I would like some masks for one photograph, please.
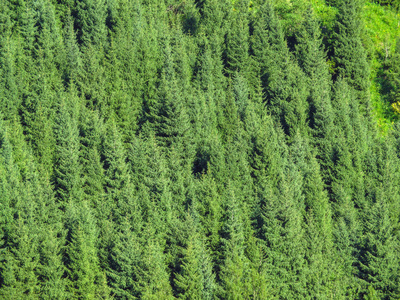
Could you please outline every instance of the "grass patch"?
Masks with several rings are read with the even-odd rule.
[[[399,117],[392,108],[390,103],[387,99],[383,90],[383,65],[385,61],[394,51],[396,43],[396,39],[400,36],[400,14],[393,9],[387,6],[381,6],[375,3],[365,3],[363,11],[363,18],[365,29],[363,39],[364,44],[368,52],[371,71],[371,100],[377,125],[384,134],[388,129],[392,128],[393,123],[398,121]]]

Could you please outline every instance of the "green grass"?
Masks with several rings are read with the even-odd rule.
[[[382,74],[383,68],[383,64],[389,55],[394,51],[396,40],[400,35],[400,14],[389,7],[384,7],[374,3],[365,3],[363,13],[363,18],[365,29],[363,40],[368,51],[371,71],[371,100],[374,111],[374,115],[377,123],[382,132],[384,133],[391,128],[393,123],[399,121],[399,116],[395,113],[390,104],[385,98],[382,92],[382,84],[383,78]]]
[[[376,54],[378,54],[383,57],[387,56],[390,52],[394,50],[396,38],[400,36],[400,14],[389,7],[385,7],[374,3],[367,3],[364,7],[363,14],[364,23],[366,28],[366,32],[370,38],[374,46]]]

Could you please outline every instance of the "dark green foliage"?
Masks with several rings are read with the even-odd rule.
[[[139,298],[148,300],[152,299],[173,299],[171,286],[169,280],[169,275],[166,268],[165,259],[165,255],[163,252],[163,245],[160,244],[159,238],[156,233],[149,228],[146,228],[143,235],[144,241],[141,250],[141,260],[136,270],[136,288]]]
[[[363,223],[363,236],[361,240],[360,265],[359,263],[360,277],[367,282],[363,293],[367,293],[366,289],[373,289],[378,297],[384,299],[388,299],[398,297],[398,283],[397,268],[398,236],[392,232],[396,229],[394,220],[398,219],[398,186],[392,182],[397,182],[399,174],[398,166],[397,162],[398,158],[393,147],[393,140],[390,135],[385,144],[381,144],[381,141],[377,141],[375,147],[371,149],[369,167],[368,171],[370,175],[367,186],[368,190],[368,204],[365,208],[362,215]]]
[[[46,234],[41,242],[39,251],[41,256],[39,278],[42,283],[42,299],[68,299],[68,294],[66,291],[66,281],[64,277],[65,269],[62,260],[62,245],[61,243],[64,239],[59,238],[57,232],[60,228],[53,228],[49,226],[45,230]]]
[[[162,72],[159,90],[159,103],[154,120],[155,127],[157,136],[164,147],[168,148],[172,146],[176,146],[185,147],[181,150],[184,154],[188,149],[184,149],[188,146],[188,138],[190,127],[183,90],[184,81],[179,76],[176,71],[176,67],[170,45],[167,44],[165,51],[165,65]],[[181,39],[176,42],[181,42]]]
[[[260,9],[260,12],[255,22],[253,38],[252,50],[254,54],[255,66],[257,72],[260,77],[266,99],[265,100],[272,115],[276,117],[276,120],[281,122],[286,134],[293,136],[298,129],[304,134],[307,130],[307,126],[306,121],[307,117],[308,105],[306,101],[307,92],[303,73],[293,59],[286,43],[279,19],[276,14],[270,1],[266,1]]]
[[[399,64],[400,58],[400,39],[398,39],[396,45],[394,53],[392,53],[385,63],[385,70],[386,88],[388,89],[389,99],[391,103],[400,101],[400,63]]]
[[[7,119],[17,114],[20,103],[20,98],[18,98],[18,86],[16,82],[15,65],[15,43],[10,37],[12,33],[12,24],[9,15],[9,11],[5,1],[0,8],[0,16],[2,25],[0,31],[0,77],[1,75],[0,89],[2,92],[0,100],[1,110]]]
[[[97,51],[94,46],[90,44],[85,50],[82,56],[82,62],[83,68],[82,72],[78,73],[79,77],[77,81],[77,85],[80,91],[82,96],[86,101],[86,106],[93,110],[100,110],[104,115],[105,107],[105,84],[106,80],[105,75],[105,68],[103,64],[101,56],[104,53]]]
[[[136,275],[136,269],[139,263],[141,254],[137,236],[129,222],[127,220],[121,225],[119,230],[114,238],[114,243],[110,255],[110,270],[108,271],[109,283],[112,292],[118,299],[135,299],[136,291],[135,287]]]
[[[360,15],[363,3],[358,0],[344,0],[334,3],[338,8],[337,20],[335,28],[334,55],[334,59],[336,63],[336,76],[345,78],[349,83],[357,92],[357,98],[362,105],[362,111],[368,111],[370,108],[369,83],[369,67],[367,61],[366,52],[362,44],[361,35],[364,26],[360,20]]]
[[[99,212],[103,214],[103,218],[111,220],[115,222],[116,227],[123,223],[124,219],[131,220],[137,212],[136,199],[127,162],[125,150],[123,146],[121,137],[115,124],[112,120],[105,129],[107,131],[103,146],[104,150],[105,162],[104,161],[105,172],[104,176],[105,197],[101,204],[101,208]]]
[[[309,126],[313,129],[312,134],[315,139],[315,144],[320,151],[320,155],[329,155],[330,152],[328,139],[331,134],[333,117],[332,116],[333,111],[331,106],[330,87],[330,77],[327,63],[322,41],[321,31],[317,19],[310,7],[306,17],[303,30],[299,32],[297,37],[298,43],[296,46],[296,54],[300,66],[306,75],[310,92],[308,97],[309,107]],[[320,163],[324,163],[323,159]]]
[[[266,256],[264,264],[265,264],[267,280],[270,284],[275,295],[282,295],[291,299],[295,295],[304,295],[306,292],[306,270],[304,235],[303,215],[304,213],[304,197],[301,193],[302,181],[299,172],[293,164],[289,164],[280,171],[279,180],[273,194],[271,190],[265,192],[264,196],[266,200],[261,212],[262,224],[260,235],[263,240],[263,250]]]
[[[186,247],[182,248],[183,256],[180,273],[176,275],[175,284],[179,293],[178,299],[214,299],[216,290],[215,276],[212,271],[212,264],[204,242],[202,239],[200,229],[197,218],[198,217],[195,213],[194,216],[188,214],[184,230],[186,234]]]
[[[248,9],[248,5],[247,0],[236,0],[234,11],[231,13],[230,18],[231,19],[228,25],[226,41],[226,62],[227,72],[235,74],[235,72],[241,72],[246,73],[249,65],[249,32]]]
[[[96,111],[95,112],[84,109],[80,116],[80,135],[81,149],[80,153],[83,172],[83,183],[84,197],[89,200],[92,206],[97,208],[101,207],[104,194],[104,171],[100,153],[101,153],[101,148],[102,136],[104,128],[103,124]]]
[[[64,77],[66,82],[74,81],[76,82],[81,71],[82,66],[81,55],[76,39],[76,36],[74,30],[74,26],[72,17],[69,17],[65,26],[64,42],[65,46],[65,73]]]
[[[59,201],[63,202],[63,205],[71,201],[79,203],[82,199],[82,190],[81,167],[79,157],[80,144],[79,143],[79,134],[77,121],[77,117],[74,113],[74,111],[67,106],[66,102],[63,98],[60,102],[57,114],[55,131],[55,135],[57,140],[55,172],[54,171],[55,176],[56,190]],[[71,101],[73,106],[78,104]],[[73,93],[71,96],[74,97]]]
[[[361,0],[343,0],[309,3],[305,0],[221,0],[2,0],[0,4],[0,299],[392,299],[399,298],[400,137],[398,124],[383,134],[376,128],[369,93],[375,101],[380,94],[397,110],[399,89],[399,44],[380,58],[380,52],[372,53],[361,19],[367,16],[361,9],[374,5]]]
[[[16,298],[21,298],[27,295],[31,298],[38,299],[39,288],[38,281],[35,271],[38,266],[38,253],[36,237],[31,235],[28,225],[23,223],[25,222],[20,218],[15,221],[15,225],[11,228],[12,233],[9,237],[9,250],[7,249],[2,259],[3,268],[2,272],[3,282],[1,294],[5,297]]]
[[[390,218],[389,207],[387,200],[383,198],[383,190],[377,190],[377,202],[373,204],[369,211],[365,227],[365,234],[363,238],[360,257],[360,277],[367,282],[367,286],[372,286],[376,292],[377,296],[382,299],[392,299],[398,297],[400,293],[399,286],[399,264],[398,260],[399,256],[399,240],[397,235],[393,232],[395,229]]]
[[[78,29],[78,38],[81,44],[83,44],[86,46],[92,45],[96,47],[104,47],[106,42],[107,37],[106,18],[106,1],[102,0],[85,0],[83,1],[77,1],[75,5],[74,11],[77,17],[75,22]]]
[[[66,262],[68,278],[68,290],[72,299],[79,299],[83,298],[90,299],[107,299],[109,294],[109,289],[106,284],[104,271],[100,270],[99,262],[97,254],[96,242],[98,233],[95,222],[90,208],[85,202],[81,202],[79,207],[74,203],[69,204],[66,212],[66,225],[68,232],[66,250]]]

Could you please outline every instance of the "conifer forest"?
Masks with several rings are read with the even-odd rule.
[[[400,299],[400,0],[0,0],[0,299],[86,299],[205,299],[259,300],[270,299]]]

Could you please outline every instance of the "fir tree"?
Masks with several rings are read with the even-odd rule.
[[[65,100],[61,99],[57,115],[55,133],[57,139],[56,158],[55,180],[56,186],[56,191],[58,199],[64,206],[67,202],[74,201],[78,203],[82,198],[82,190],[81,167],[79,156],[79,151],[80,147],[79,140],[79,134],[77,120],[77,116],[68,108]],[[73,93],[71,96],[74,97]]]
[[[36,224],[34,217],[35,215],[36,204],[32,196],[25,188],[21,179],[20,173],[13,159],[13,150],[8,138],[7,130],[2,120],[0,126],[0,144],[1,196],[0,195],[2,209],[1,222],[1,240],[0,244],[1,250],[0,255],[1,263],[0,267],[1,277],[1,285],[0,294],[7,298],[22,298],[26,295],[32,298],[38,298],[40,288],[36,271],[39,265],[37,232],[35,232]]]
[[[334,55],[334,59],[336,63],[337,72],[337,76],[346,78],[348,82],[357,92],[357,98],[362,105],[362,112],[369,112],[370,108],[369,83],[369,69],[366,56],[366,52],[362,45],[361,36],[361,32],[363,25],[360,20],[360,16],[362,8],[362,3],[358,0],[345,0],[339,1],[335,4],[339,8],[335,29]]]
[[[81,53],[78,46],[76,38],[72,16],[69,16],[65,28],[64,40],[65,50],[65,72],[64,77],[66,82],[76,82],[79,78],[82,66]]]
[[[188,146],[188,137],[190,128],[189,121],[186,109],[186,105],[175,69],[175,64],[173,60],[173,54],[170,45],[166,45],[165,64],[161,78],[159,90],[159,96],[160,100],[155,123],[156,132],[162,145],[167,148],[171,146],[179,144],[185,148],[181,149],[185,154]]]
[[[106,39],[107,35],[106,24],[106,2],[103,0],[84,0],[86,1],[77,2],[75,7],[77,16],[76,20],[76,24],[78,28],[78,38],[81,44],[87,46],[90,44],[96,47],[102,47],[106,46]]]
[[[100,208],[99,212],[101,213],[102,201],[104,198],[104,173],[103,164],[101,160],[101,145],[104,127],[102,119],[99,118],[97,111],[91,111],[83,107],[83,113],[79,116],[81,117],[79,129],[80,129],[80,143],[81,141],[80,158],[82,163],[83,177],[83,185],[84,197],[91,203],[92,207]]]
[[[245,234],[242,217],[243,217],[242,208],[235,194],[232,186],[228,185],[226,193],[226,213],[224,225],[222,229],[222,235],[221,239],[223,251],[223,264],[219,276],[221,283],[220,297],[227,299],[245,299],[245,282],[248,278],[246,272],[248,269],[249,262],[247,258],[244,254],[245,246]]]
[[[322,167],[321,170],[325,181],[327,177],[326,173],[329,167],[329,162],[332,154],[333,125],[334,116],[331,100],[331,89],[330,76],[322,41],[320,26],[311,8],[307,12],[303,30],[299,31],[297,38],[296,52],[299,65],[307,76],[307,86],[311,89],[308,97],[309,107],[309,125],[311,129],[312,138],[311,142],[317,149],[317,157]]]
[[[127,160],[125,150],[121,140],[121,136],[114,122],[111,120],[107,127],[107,134],[103,144],[105,161],[105,181],[106,201],[104,201],[102,212],[105,218],[109,217],[118,224],[126,217],[131,218],[135,207],[132,183],[131,182],[131,177],[126,160]]]
[[[83,98],[86,99],[86,106],[93,110],[99,110],[101,113],[101,115],[106,115],[107,107],[105,103],[106,95],[105,89],[106,85],[105,83],[106,81],[104,61],[102,56],[103,54],[101,51],[96,49],[93,45],[89,44],[83,52],[82,57],[82,72],[78,73],[79,76],[77,81],[77,85]]]
[[[149,124],[146,124],[138,138],[134,139],[128,156],[131,170],[132,170],[132,179],[133,185],[136,189],[138,197],[139,205],[143,213],[141,213],[143,220],[148,222],[150,217],[155,209],[167,210],[170,204],[164,202],[165,198],[164,196],[168,191],[169,181],[167,177],[167,172],[166,159],[160,148],[157,144],[156,137],[154,131],[150,128]]]
[[[39,272],[40,276],[39,278],[42,285],[41,290],[41,299],[68,299],[68,294],[66,290],[66,281],[64,277],[65,271],[65,267],[62,260],[62,249],[64,238],[59,236],[60,229],[55,226],[41,227],[41,230],[47,232],[42,238],[39,250],[40,256],[40,268]]]
[[[252,50],[254,57],[256,72],[259,74],[269,109],[278,122],[280,121],[286,133],[292,137],[298,129],[303,134],[307,132],[307,119],[308,105],[306,101],[307,95],[307,91],[303,82],[304,78],[303,73],[298,66],[293,60],[284,37],[280,22],[269,0],[262,6],[255,22],[252,44]]]
[[[109,285],[113,294],[119,299],[136,299],[135,295],[137,295],[135,287],[136,273],[136,269],[139,264],[141,256],[140,245],[138,241],[137,234],[131,226],[129,221],[125,220],[121,225],[113,244],[110,255],[110,268],[108,271]]]
[[[235,10],[230,14],[231,19],[229,23],[231,25],[227,30],[226,53],[226,65],[228,74],[235,74],[235,72],[241,72],[245,73],[248,69],[249,59],[249,32],[248,9],[248,4],[246,0],[240,0],[235,3]]]
[[[3,278],[1,293],[5,298],[23,298],[27,296],[33,299],[38,299],[40,288],[36,273],[39,263],[37,244],[37,235],[33,235],[30,229],[30,225],[26,224],[23,218],[19,217],[15,220],[15,224],[12,228],[12,232],[9,237],[8,244],[8,248],[2,256],[2,280]]]
[[[163,252],[163,247],[158,240],[159,238],[151,228],[147,227],[145,230],[143,237],[143,242],[141,260],[139,265],[136,269],[136,277],[137,279],[135,287],[139,298],[148,300],[152,299],[173,299],[171,286],[169,280],[169,276],[165,262],[165,255]]]
[[[71,298],[75,299],[79,299],[83,298],[90,299],[108,298],[109,294],[109,289],[105,282],[105,274],[100,269],[96,244],[98,233],[93,215],[89,206],[85,202],[81,202],[80,207],[73,203],[68,205],[66,213],[66,227],[68,231],[66,251],[67,260],[66,264],[68,269],[68,288]]]
[[[11,37],[12,31],[12,25],[10,17],[10,11],[7,5],[7,0],[0,6],[0,16],[2,25],[0,31],[0,72],[1,76],[0,87],[0,100],[1,110],[5,116],[6,119],[11,119],[18,114],[17,113],[22,100],[18,96],[18,86],[16,80],[16,70],[14,54],[15,50],[15,43]]]
[[[220,237],[219,233],[222,228],[222,223],[223,209],[221,206],[221,196],[219,195],[216,180],[212,178],[212,174],[202,175],[201,181],[198,183],[196,193],[197,197],[194,206],[198,212],[200,221],[206,238],[207,244],[211,252],[212,258],[214,262],[217,262],[219,258],[219,253]]]
[[[188,231],[186,246],[183,250],[183,256],[180,274],[176,274],[175,284],[179,293],[179,299],[214,299],[216,286],[215,281],[215,276],[212,272],[212,265],[203,241],[199,229],[196,219],[197,217],[195,212],[193,216],[189,214],[185,225],[189,227],[184,229]]]
[[[395,229],[389,215],[389,210],[388,200],[383,196],[382,187],[378,187],[377,196],[377,202],[373,204],[369,211],[368,218],[365,225],[365,234],[362,239],[362,247],[360,261],[360,277],[367,282],[368,286],[372,286],[376,293],[377,297],[384,299],[396,298],[400,294],[399,285],[399,265],[398,261],[399,253],[399,242],[398,237],[394,232]]]
[[[263,249],[265,252],[265,259],[264,263],[265,273],[275,295],[279,297],[292,297],[305,294],[306,280],[305,274],[306,270],[305,252],[305,248],[302,242],[304,235],[304,228],[302,216],[304,213],[304,199],[302,193],[302,181],[299,172],[294,164],[290,161],[286,161],[286,164],[279,174],[276,190],[266,190],[264,196],[266,200],[265,204],[262,208],[262,227],[260,231],[260,235],[263,240]]]

